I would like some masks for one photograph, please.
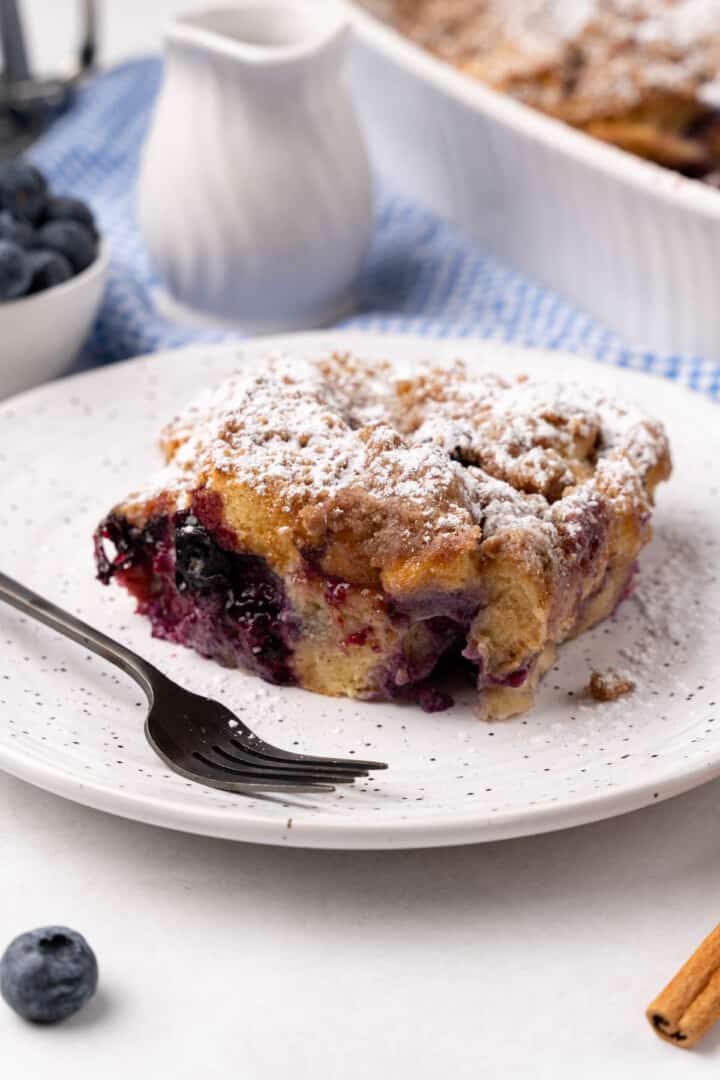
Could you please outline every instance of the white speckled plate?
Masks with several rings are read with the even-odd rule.
[[[446,713],[427,715],[414,706],[360,703],[324,698],[297,689],[273,688],[241,672],[227,672],[186,650],[150,638],[146,621],[134,615],[131,600],[117,588],[103,589],[94,579],[90,536],[98,519],[157,464],[154,441],[160,426],[204,384],[215,381],[242,363],[259,364],[269,341],[238,347],[194,348],[140,359],[46,386],[0,405],[0,562],[4,570],[140,651],[175,678],[198,691],[222,697],[270,741],[326,754],[350,752],[390,762],[391,770],[340,794],[284,802],[230,795],[193,785],[168,772],[144,742],[142,696],[126,678],[70,642],[0,607],[0,767],[28,781],[96,808],[167,827],[248,841],[337,848],[385,848],[456,844],[546,831],[619,814],[687,790],[720,774],[720,586],[715,575],[720,547],[720,503],[715,479],[720,447],[716,406],[666,381],[553,353],[525,352],[490,344],[328,333],[272,340],[273,345],[354,347],[367,353],[404,357],[452,354],[500,371],[523,370],[617,387],[618,394],[640,401],[667,424],[675,453],[675,476],[660,490],[655,539],[643,555],[640,588],[615,618],[562,649],[560,663],[547,677],[532,714],[490,726],[473,718],[471,694]],[[591,703],[582,693],[593,667],[629,667],[638,683],[635,693],[610,704]]]

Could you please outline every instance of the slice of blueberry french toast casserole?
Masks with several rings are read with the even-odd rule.
[[[227,667],[244,667],[275,684],[296,686],[327,695],[417,702],[429,712],[452,704],[441,673],[454,669],[467,671],[477,685],[480,716],[491,720],[519,713],[530,707],[539,679],[554,661],[557,646],[610,615],[633,589],[639,551],[650,539],[654,490],[670,473],[669,447],[661,425],[601,390],[486,372],[462,362],[419,364],[410,372],[343,352],[317,356],[270,354],[260,371],[241,371],[204,395],[164,429],[160,440],[166,463],[150,482],[113,509],[98,527],[95,542],[98,577],[106,584],[113,578],[132,594],[156,636],[187,646]]]

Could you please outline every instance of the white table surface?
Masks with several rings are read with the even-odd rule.
[[[99,954],[102,992],[84,1012],[58,1028],[32,1029],[0,1006],[0,1074],[9,1080],[231,1077],[240,1080],[337,1080],[423,1080],[508,1077],[623,1078],[716,1075],[720,1061],[720,1028],[695,1052],[678,1051],[657,1041],[643,1019],[643,1007],[720,917],[720,783],[623,818],[556,834],[470,848],[401,853],[319,853],[246,846],[169,833],[88,811],[0,774],[0,944],[32,926],[60,921],[85,932]],[[154,48],[167,15],[187,7],[168,0],[105,0],[106,60]],[[53,63],[67,46],[68,0],[25,0],[39,62]]]

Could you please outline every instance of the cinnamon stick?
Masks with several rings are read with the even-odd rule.
[[[656,1032],[660,1037],[678,1047],[688,1049],[697,1044],[720,1017],[720,924],[708,936],[663,990],[647,1008],[646,1016]]]

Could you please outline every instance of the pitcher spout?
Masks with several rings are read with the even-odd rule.
[[[348,30],[347,20],[340,9],[329,3],[319,2],[292,3],[287,0],[245,0],[234,6],[191,14],[179,18],[171,26],[167,35],[168,44],[181,46],[199,51],[246,69],[289,69],[319,62],[323,57],[340,56]]]

